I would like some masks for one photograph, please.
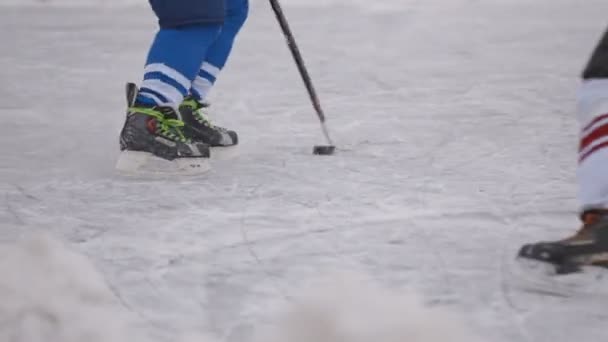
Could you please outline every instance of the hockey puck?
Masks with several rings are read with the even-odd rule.
[[[332,155],[335,151],[335,146],[327,145],[315,145],[313,149],[313,154],[318,155]]]

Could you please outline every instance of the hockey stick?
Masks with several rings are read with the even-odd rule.
[[[287,43],[309,95],[311,101],[318,117],[320,121],[322,130],[327,142],[328,146],[315,146],[314,151],[315,154],[333,154],[335,147],[329,133],[326,123],[326,117],[322,108],[311,79],[307,70],[305,64],[283,11],[278,0],[269,0]]]

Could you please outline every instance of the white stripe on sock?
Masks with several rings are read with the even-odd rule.
[[[154,63],[146,66],[143,73],[149,73],[158,72],[174,80],[180,84],[185,89],[190,89],[191,81],[189,80],[178,71],[164,64],[160,63]]]
[[[201,67],[201,71],[202,70],[208,73],[214,77],[217,78],[221,70],[221,69],[207,62],[204,62]]]
[[[583,163],[579,165],[577,172],[577,176],[579,184],[579,198],[582,208],[595,207],[608,207],[608,172],[606,172],[608,165],[608,149],[600,149],[591,154]]]
[[[162,81],[157,79],[147,79],[149,80],[144,80],[141,86],[143,88],[147,88],[155,91],[164,96],[167,100],[167,105],[178,106],[183,100],[184,96],[177,88]]]
[[[593,79],[589,80],[585,80],[579,88],[577,99],[578,119],[582,129],[599,116],[608,113],[608,79]]]
[[[192,88],[200,95],[201,99],[205,99],[211,89],[213,85],[210,80],[207,79],[199,76],[197,76],[192,85]]]

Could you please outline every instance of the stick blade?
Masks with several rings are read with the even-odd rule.
[[[313,154],[316,155],[330,155],[334,154],[336,147],[331,145],[317,145],[313,147]]]

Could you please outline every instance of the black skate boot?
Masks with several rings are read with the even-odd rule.
[[[541,242],[524,245],[518,253],[518,257],[528,259],[545,262],[555,265],[557,274],[565,274],[579,272],[582,266],[596,266],[608,268],[608,209],[586,210],[581,216],[583,225],[576,234],[565,239],[551,242]]]
[[[120,135],[120,146],[121,154],[116,166],[121,171],[142,173],[195,174],[208,171],[210,154],[209,145],[195,141],[183,131],[184,124],[179,118],[175,110],[170,107],[152,106],[134,103],[137,92],[137,88],[131,83],[127,87],[127,99],[129,106],[125,123]]]
[[[199,102],[189,95],[183,102],[178,109],[185,124],[185,131],[195,140],[204,142],[212,147],[222,147],[222,149],[214,149],[212,157],[221,156],[226,153],[226,147],[232,147],[238,145],[238,136],[236,132],[225,128],[213,125],[209,120],[204,112],[204,108],[208,108],[208,104]],[[219,154],[215,152],[220,152]]]

